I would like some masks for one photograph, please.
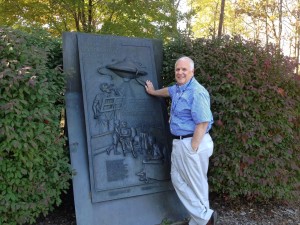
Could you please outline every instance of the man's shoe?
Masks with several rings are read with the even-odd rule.
[[[216,225],[217,219],[217,213],[215,210],[211,216],[210,220],[208,221],[207,225]]]

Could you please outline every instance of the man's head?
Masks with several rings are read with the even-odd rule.
[[[194,75],[194,63],[192,59],[188,57],[185,56],[178,59],[175,64],[175,79],[178,85],[183,85],[190,81],[190,80]]]

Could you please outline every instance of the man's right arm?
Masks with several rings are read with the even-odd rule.
[[[167,87],[161,89],[155,90],[155,89],[152,82],[148,80],[146,82],[145,88],[147,93],[154,96],[161,97],[170,97],[169,92]]]

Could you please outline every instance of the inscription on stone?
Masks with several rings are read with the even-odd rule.
[[[107,180],[108,182],[115,181],[123,180],[128,177],[128,168],[126,164],[124,164],[124,159],[120,159],[118,160],[106,161],[107,176]]]

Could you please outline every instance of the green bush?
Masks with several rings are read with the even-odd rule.
[[[278,53],[270,46],[267,50],[254,43],[237,38],[225,38],[214,40],[197,39],[192,42],[187,50],[176,42],[168,44],[172,47],[165,47],[165,55],[187,55],[193,58],[195,62],[195,78],[209,90],[211,96],[212,108],[215,122],[211,133],[215,143],[214,154],[211,161],[209,182],[210,180],[210,190],[232,197],[242,196],[251,199],[288,199],[292,197],[295,190],[299,189],[300,177],[300,149],[299,145],[300,135],[300,86],[294,78],[294,72],[295,65],[292,60]],[[165,68],[166,77],[174,77],[174,72]],[[168,68],[172,66],[166,61]],[[169,63],[174,64],[175,60]]]
[[[54,66],[61,56],[57,58],[59,54],[59,42],[53,40],[43,33],[27,34],[7,28],[0,28],[0,130],[0,224],[15,224],[34,223],[36,218],[41,214],[45,215],[56,205],[60,204],[60,194],[69,187],[70,169],[67,152],[64,148],[65,140],[64,136],[60,134],[60,113],[63,106],[64,78],[58,67]]]

